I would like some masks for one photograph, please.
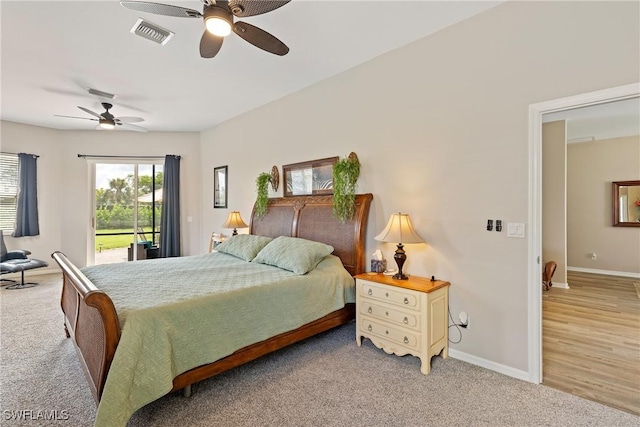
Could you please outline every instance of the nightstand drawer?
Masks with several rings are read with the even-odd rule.
[[[399,288],[378,285],[367,281],[361,281],[362,290],[361,295],[368,298],[386,302],[392,304],[417,310],[420,310],[420,300],[415,293]]]
[[[419,330],[420,326],[420,314],[410,312],[406,310],[396,309],[390,308],[377,304],[366,298],[363,298],[360,305],[358,307],[360,311],[363,315],[378,318],[388,322],[413,329]]]
[[[382,324],[364,317],[362,320],[362,328],[365,333],[378,336],[401,345],[409,349],[419,350],[419,343],[420,341],[417,335],[409,331],[405,331]]]

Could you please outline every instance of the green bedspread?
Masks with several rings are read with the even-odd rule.
[[[354,281],[336,256],[328,255],[314,270],[303,276],[271,266],[248,262],[223,253],[177,258],[169,258],[87,267],[81,270],[91,281],[111,297],[118,313],[122,330],[121,337],[109,372],[96,417],[95,426],[124,426],[136,410],[166,394],[172,389],[173,378],[189,369],[218,360],[244,347],[306,324],[342,307],[347,302],[354,302]]]

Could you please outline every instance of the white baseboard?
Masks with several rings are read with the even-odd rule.
[[[572,271],[588,273],[597,274],[617,276],[626,277],[636,278],[640,278],[640,273],[615,271],[609,270],[592,269],[577,267],[567,267],[567,271]]]
[[[533,382],[528,372],[520,370],[484,359],[464,352],[449,348],[448,353],[450,357],[470,363],[505,375],[528,382]]]
[[[552,287],[555,288],[570,289],[569,284],[567,283],[562,283],[556,282],[552,280]]]

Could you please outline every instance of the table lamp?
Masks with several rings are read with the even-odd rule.
[[[238,211],[233,211],[229,213],[227,220],[222,224],[222,228],[233,228],[233,236],[237,235],[237,228],[245,228],[249,227],[242,219]]]
[[[394,255],[394,258],[398,267],[398,272],[393,277],[394,279],[407,280],[408,276],[402,273],[402,269],[403,265],[406,260],[406,254],[403,248],[403,244],[422,243],[425,241],[416,233],[407,214],[401,213],[395,213],[391,215],[388,223],[383,231],[375,237],[375,240],[392,243],[397,243],[397,248]]]

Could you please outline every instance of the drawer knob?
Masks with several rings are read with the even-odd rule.
[[[385,334],[387,334],[388,336],[389,332],[388,329],[387,331],[386,329]]]
[[[372,326],[370,323],[367,328],[369,331],[372,331]]]
[[[409,304],[409,301],[407,297],[405,297],[404,300],[404,304]]]
[[[372,294],[372,289],[369,289],[367,293],[368,293],[369,296],[373,295]]]
[[[385,315],[387,316],[390,314],[387,312],[385,312]]]
[[[405,324],[408,324],[409,322],[407,317],[406,316],[403,320],[404,325]]]
[[[386,295],[384,296],[389,297],[389,294],[387,293],[384,294]]]
[[[405,336],[403,340],[404,343],[407,344],[409,343],[409,341],[408,337]]]
[[[367,311],[369,312],[367,313],[372,313],[372,308],[373,307],[369,306]]]

